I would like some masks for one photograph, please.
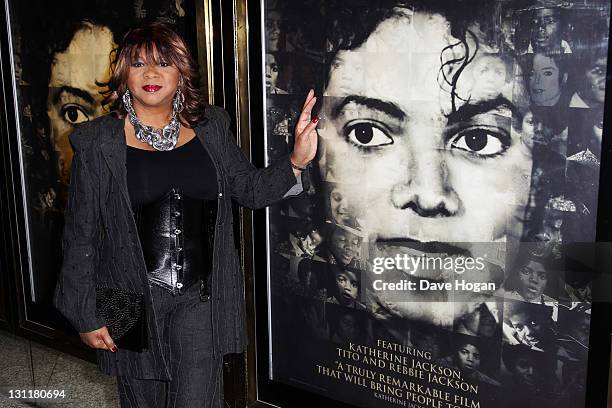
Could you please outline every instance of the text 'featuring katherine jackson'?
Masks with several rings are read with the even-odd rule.
[[[407,407],[456,408],[480,408],[480,403],[476,398],[479,392],[479,385],[466,381],[458,369],[439,364],[434,361],[430,352],[379,339],[374,347],[350,342],[345,347],[336,347],[335,352],[336,359],[331,366],[316,364],[316,373],[331,379],[352,384],[372,392],[375,398],[395,405]]]

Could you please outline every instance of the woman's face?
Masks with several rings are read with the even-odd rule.
[[[558,102],[561,95],[562,87],[566,80],[565,76],[562,76],[556,63],[551,57],[541,54],[534,54],[533,59],[533,64],[532,69],[529,74],[529,84],[531,97],[535,106],[553,106]]]
[[[107,90],[97,84],[107,82],[110,78],[109,54],[116,45],[113,40],[113,33],[106,27],[86,23],[83,28],[76,32],[66,50],[54,55],[50,73],[49,90],[47,105],[47,113],[49,118],[51,131],[50,139],[56,155],[58,175],[63,184],[68,184],[73,153],[69,143],[68,137],[78,124],[91,120],[105,113],[102,103],[104,98],[101,92]]]
[[[178,87],[180,75],[179,70],[168,61],[164,60],[161,56],[155,54],[158,61],[148,61],[144,50],[141,50],[139,58],[134,61],[130,67],[128,74],[127,85],[132,95],[134,108],[138,114],[138,109],[153,109],[161,107],[171,107],[174,96]]]
[[[458,365],[461,370],[471,372],[479,369],[480,365],[480,353],[478,349],[475,345],[469,344],[465,344],[457,350],[457,361]]]
[[[528,196],[532,161],[530,151],[521,144],[521,121],[513,115],[517,107],[515,101],[526,91],[518,80],[513,86],[504,87],[493,97],[488,85],[474,79],[474,75],[461,76],[457,84],[457,110],[453,114],[449,87],[440,85],[440,55],[458,40],[451,36],[448,21],[439,15],[416,13],[410,17],[394,17],[381,23],[364,44],[353,50],[339,52],[330,70],[322,114],[327,121],[318,129],[327,157],[333,157],[333,162],[325,165],[332,167],[339,195],[347,202],[341,208],[349,208],[350,217],[363,221],[365,231],[381,252],[380,256],[395,256],[398,250],[393,241],[489,242],[521,234],[507,225],[522,225],[522,215]],[[445,67],[446,76],[451,76],[458,67],[451,65]],[[491,55],[487,54],[487,66],[491,66]],[[473,63],[480,59],[477,53]]]
[[[357,277],[354,272],[345,270],[336,271],[336,288],[340,303],[346,305],[353,303],[357,299],[358,293],[359,285]]]

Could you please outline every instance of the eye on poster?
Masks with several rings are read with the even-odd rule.
[[[364,1],[262,1],[265,64],[266,158],[269,163],[291,151],[294,126],[305,95],[311,87],[317,92],[319,150],[311,169],[311,184],[305,194],[271,207],[267,212],[270,379],[358,407],[584,407],[590,320],[593,263],[588,251],[575,250],[595,241],[610,10],[610,1],[512,0]]]

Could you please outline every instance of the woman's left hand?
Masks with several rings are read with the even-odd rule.
[[[303,168],[309,164],[315,157],[317,149],[317,139],[316,126],[319,120],[317,115],[311,119],[311,115],[312,109],[316,102],[316,98],[314,94],[314,90],[311,89],[307,96],[297,123],[295,130],[294,148],[291,156],[291,160],[294,165],[298,167]]]

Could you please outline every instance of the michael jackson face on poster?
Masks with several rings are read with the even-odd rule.
[[[266,25],[275,29],[266,43],[267,61],[274,61],[274,84],[267,87],[267,150],[269,161],[289,150],[292,142],[289,132],[302,94],[312,86],[319,90],[319,147],[311,190],[305,195],[269,209],[273,378],[341,400],[343,395],[366,395],[350,402],[365,408],[395,398],[408,403],[407,397],[365,390],[315,368],[340,363],[333,349],[356,343],[374,345],[381,339],[431,352],[432,361],[461,371],[463,380],[481,385],[481,393],[469,397],[485,406],[511,400],[504,386],[513,383],[540,400],[573,406],[583,399],[584,377],[570,383],[567,370],[585,366],[588,343],[571,334],[573,322],[590,319],[589,270],[580,263],[569,265],[563,253],[575,242],[594,242],[609,23],[609,2],[545,0],[521,1],[470,0],[448,1],[303,1],[284,4],[264,1]],[[536,373],[523,375],[521,361],[536,352]],[[350,282],[351,302],[343,302],[339,276]],[[296,357],[291,350],[303,350],[308,343],[310,349]],[[281,361],[294,360],[288,367]]]

